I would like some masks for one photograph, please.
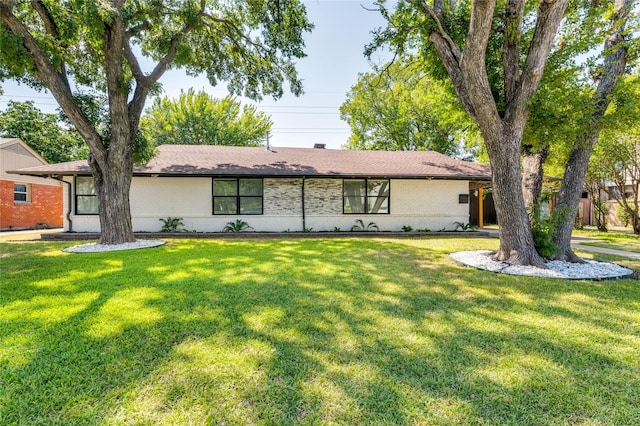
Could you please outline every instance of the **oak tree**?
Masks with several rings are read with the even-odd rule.
[[[47,0],[0,0],[0,80],[10,78],[34,87],[47,88],[90,149],[89,161],[98,197],[102,244],[118,244],[134,240],[131,221],[129,194],[132,176],[134,144],[139,135],[139,123],[148,95],[159,88],[158,82],[169,68],[184,68],[189,75],[205,74],[213,85],[227,80],[230,92],[253,98],[268,94],[278,98],[283,94],[283,83],[289,82],[290,90],[297,95],[302,91],[293,61],[304,56],[303,34],[313,27],[307,20],[305,6],[298,0],[269,0],[218,2],[207,0],[173,0],[143,1],[139,0],[71,1]],[[98,93],[105,97],[108,123],[98,129],[76,96]]]
[[[181,93],[177,100],[166,97],[157,98],[142,118],[141,127],[147,140],[155,146],[163,144],[186,144],[244,146],[259,146],[263,144],[272,126],[271,118],[252,105],[242,105],[238,100],[228,96],[221,99],[214,98],[202,91],[196,93],[193,89]]]
[[[20,138],[49,163],[57,163],[78,160],[87,158],[87,150],[82,139],[74,129],[65,125],[56,114],[44,113],[34,106],[33,101],[20,102],[9,101],[6,109],[0,112],[0,137]]]
[[[615,0],[614,9],[611,15],[609,26],[604,42],[604,59],[597,76],[597,86],[592,96],[590,104],[591,110],[583,116],[582,132],[578,134],[573,143],[566,167],[557,201],[557,206],[570,212],[566,220],[560,222],[555,242],[560,249],[553,259],[577,262],[582,261],[573,252],[571,248],[571,236],[580,196],[584,188],[584,182],[591,154],[597,142],[603,126],[603,118],[611,101],[611,97],[618,81],[624,74],[627,66],[628,38],[626,26],[635,0]]]
[[[352,87],[340,109],[342,119],[350,124],[351,134],[345,147],[351,149],[395,150],[433,150],[451,156],[464,157],[468,152],[478,142],[477,129],[464,110],[452,90],[444,82],[431,78],[414,57],[410,56],[387,64],[374,71],[361,74],[358,83]]]
[[[499,4],[494,0],[474,0],[470,5],[436,0],[432,4],[422,1],[399,2],[393,13],[382,8],[383,13],[388,19],[388,27],[377,33],[373,46],[389,43],[399,50],[416,49],[433,62],[437,58],[443,69],[441,75],[448,76],[465,110],[477,124],[483,137],[492,168],[493,192],[500,229],[500,247],[494,259],[515,264],[544,266],[544,261],[536,250],[521,188],[520,152],[529,110],[529,102],[538,88],[557,31],[569,0],[540,1],[536,10],[525,6],[525,0],[509,0]]]

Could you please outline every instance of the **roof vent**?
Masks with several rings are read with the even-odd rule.
[[[313,147],[315,149],[325,149],[326,145],[327,144],[315,143]]]

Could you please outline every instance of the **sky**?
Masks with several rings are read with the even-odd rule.
[[[304,93],[299,98],[287,92],[276,102],[270,96],[257,103],[241,98],[244,103],[253,103],[272,118],[273,124],[270,140],[271,146],[290,147],[312,147],[317,143],[336,149],[346,142],[350,133],[348,124],[340,119],[339,108],[346,98],[346,94],[358,79],[358,74],[371,71],[371,64],[363,55],[364,47],[372,40],[371,31],[386,24],[379,12],[367,10],[375,8],[373,2],[352,0],[330,1],[304,1],[310,21],[316,26],[305,38],[307,56],[297,62],[297,69],[303,81]],[[194,78],[177,69],[166,73],[160,80],[164,89],[163,95],[177,97],[181,90],[193,88],[197,91],[202,89],[214,97],[221,98],[229,94],[223,81],[216,87],[211,86],[205,77]],[[57,105],[54,99],[46,93],[33,91],[26,86],[7,81],[1,83],[4,93],[0,98],[0,109],[5,109],[9,100],[21,101],[32,100],[43,112],[55,112]],[[383,51],[371,58],[376,63],[382,62],[385,56]],[[151,105],[153,99],[149,98],[146,105]]]

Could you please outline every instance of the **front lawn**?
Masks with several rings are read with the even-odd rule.
[[[0,425],[169,424],[356,424],[459,425],[480,424],[544,425],[563,424],[604,425],[640,425],[640,288],[638,280],[574,281],[498,275],[459,266],[446,256],[449,251],[497,248],[496,239],[346,239],[208,240],[173,240],[165,247],[135,251],[88,254],[64,254],[61,249],[74,243],[0,243]],[[622,264],[640,271],[640,262],[616,258]]]

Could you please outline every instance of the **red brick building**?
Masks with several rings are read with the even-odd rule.
[[[0,138],[0,230],[57,227],[63,227],[63,211],[64,207],[62,183],[55,180],[7,173],[7,171],[28,167],[45,165],[48,163],[20,139],[15,138],[11,139]]]

